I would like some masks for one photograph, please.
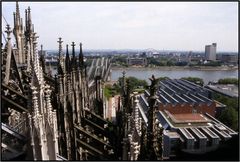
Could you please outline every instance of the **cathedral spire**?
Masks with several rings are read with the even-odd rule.
[[[33,25],[31,19],[31,10],[29,6],[28,9],[25,9],[25,29],[24,33],[27,40],[28,41],[30,41],[32,36],[31,36],[34,31],[33,29]]]
[[[63,42],[61,37],[57,38],[60,40],[56,41],[59,43],[59,49],[58,64],[58,73],[62,75],[64,70],[63,71],[64,67],[64,62],[63,58],[62,45]]]
[[[76,64],[75,51],[75,44],[73,41],[71,45],[72,47],[72,62],[71,60],[72,64],[72,68],[76,70]]]
[[[25,27],[27,30],[28,22],[28,14],[27,16],[28,13],[26,8],[25,10]]]
[[[19,13],[20,13],[19,8],[18,0],[16,0],[16,12]]]
[[[80,43],[80,47],[79,60],[79,66],[82,71],[84,67],[84,63],[82,49],[82,43]]]
[[[9,79],[10,75],[11,58],[12,54],[11,39],[10,35],[11,33],[12,32],[10,27],[8,23],[6,29],[8,30],[4,31],[7,33],[7,53],[6,68],[4,82],[4,83],[8,84]]]
[[[16,1],[16,24],[17,26],[20,25],[20,13],[18,1]]]
[[[31,14],[31,10],[29,6],[28,8],[28,12],[27,16],[29,17],[27,17],[28,21],[28,28],[31,33],[32,29],[32,25]]]
[[[149,103],[149,108],[147,114],[148,121],[147,130],[147,147],[146,145],[147,151],[147,156],[145,160],[156,160],[156,155],[153,148],[153,138],[154,140],[153,130],[154,118],[156,106],[156,100],[157,98],[155,94],[156,93],[157,85],[157,79],[152,74],[152,78],[149,78],[151,82],[150,89],[150,95],[148,103]]]
[[[20,14],[18,1],[16,1],[16,10],[13,14],[14,18],[14,23],[13,32],[15,36],[16,38],[20,32],[21,29],[20,24],[21,26]]]
[[[25,9],[25,29],[24,33],[27,40],[28,42],[30,39],[30,31],[29,22],[28,15],[28,11],[29,10]]]
[[[70,61],[68,47],[68,43],[66,46],[66,55],[65,66],[66,68],[65,69],[68,74],[70,71],[69,67],[70,69],[69,65],[70,67]]]
[[[62,54],[62,44],[63,42],[61,37],[60,36],[58,41],[57,41],[59,44],[59,60],[61,60]]]
[[[125,86],[126,78],[125,79],[126,72],[124,71],[121,73],[123,74],[122,81],[122,89],[123,97],[126,93],[126,90],[125,92],[126,88]]]
[[[17,64],[21,64],[25,63],[25,58],[23,46],[23,27],[22,20],[20,16],[19,5],[17,0],[16,3],[16,11],[17,12],[13,13],[14,17],[14,24],[13,33],[15,37],[16,41],[18,57],[17,62]]]
[[[43,52],[43,46],[42,43],[40,47],[41,47],[40,54],[40,61],[42,68],[44,74],[46,74],[45,63],[45,54]]]
[[[13,12],[14,20],[14,28],[16,25],[16,14],[17,13]]]

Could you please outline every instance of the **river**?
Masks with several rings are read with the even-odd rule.
[[[226,78],[238,78],[238,70],[231,70],[215,71],[209,70],[211,71],[205,70],[190,70],[186,69],[180,70],[167,70],[149,69],[125,69],[126,74],[127,78],[129,76],[137,77],[135,78],[147,80],[149,83],[149,78],[153,75],[155,75],[156,79],[158,77],[162,77],[166,76],[172,79],[178,79],[182,77],[198,77],[203,79],[204,80],[204,84],[208,84],[209,81],[218,81],[219,79]],[[112,69],[111,78],[111,80],[116,80],[120,77],[122,76],[123,69]]]

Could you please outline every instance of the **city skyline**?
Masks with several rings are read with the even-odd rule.
[[[31,7],[34,26],[35,30],[39,36],[39,47],[41,43],[46,50],[54,50],[58,48],[57,41],[58,37],[62,37],[65,44],[70,44],[73,39],[77,44],[82,42],[85,49],[145,49],[152,48],[158,50],[204,51],[205,45],[216,42],[218,45],[217,52],[225,51],[238,52],[238,9],[237,2],[214,2],[210,3],[196,2],[198,3],[190,2],[112,2],[34,2],[29,3],[23,2],[19,2],[21,16],[24,17],[24,10],[29,6]],[[12,28],[13,22],[12,15],[15,10],[15,2],[2,2],[2,14]],[[5,31],[6,22],[2,18],[2,31]]]
[[[1,70],[1,160],[65,160],[89,161],[96,160],[140,161],[227,160],[239,160],[239,136],[238,75],[239,55],[235,52],[218,52],[223,49],[234,48],[235,28],[232,15],[233,4],[224,3],[222,7],[211,7],[211,15],[208,11],[208,4],[203,4],[202,14],[194,3],[191,7],[183,3],[128,3],[78,3],[74,6],[69,3],[33,3],[19,4],[17,0],[13,6],[10,2],[8,8],[6,4],[2,15],[3,23],[2,27]],[[205,52],[196,52],[194,48],[201,49],[205,46]],[[100,50],[89,50],[89,48],[100,48]],[[103,48],[113,48],[110,52]],[[47,50],[52,47],[56,50]],[[142,50],[133,48],[146,48]],[[220,13],[220,8],[225,11]],[[12,9],[14,13],[10,15]],[[115,48],[125,48],[121,50]]]

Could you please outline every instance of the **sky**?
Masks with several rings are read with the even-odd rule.
[[[205,45],[217,43],[217,51],[223,51],[238,52],[238,2],[19,2],[21,16],[24,20],[25,10],[29,5],[31,7],[32,19],[35,31],[39,37],[39,44],[43,44],[43,48],[50,50],[58,49],[57,39],[61,36],[65,44],[70,44],[74,41],[76,44],[83,43],[83,48],[88,49],[147,49],[152,48],[158,50],[205,51]],[[13,26],[13,14],[16,4],[13,2],[2,2],[2,14],[6,19],[12,28]],[[2,19],[2,31],[5,31],[6,22]]]

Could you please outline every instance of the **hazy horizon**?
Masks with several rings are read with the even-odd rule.
[[[217,43],[217,52],[238,52],[238,2],[19,2],[21,16],[24,23],[25,15],[25,10],[29,5],[31,8],[32,20],[35,30],[39,36],[38,43],[38,48],[42,43],[45,50],[58,50],[58,37],[63,37],[63,46],[65,50],[65,44],[70,44],[73,40],[76,44],[76,49],[80,48],[78,43],[83,42],[83,48],[89,50],[142,50],[152,48],[158,51],[193,51],[204,52],[205,46],[213,43]],[[11,27],[13,27],[13,14],[16,4],[15,2],[2,2],[2,14],[7,20]],[[6,22],[2,19],[2,31],[5,31]]]
[[[85,48],[85,49],[82,50],[85,51],[83,50],[88,51],[149,51],[145,49],[122,49],[124,48],[120,49],[109,49],[111,48],[107,49],[89,49]],[[172,49],[174,50],[169,49],[163,50],[154,49],[154,51],[163,52],[191,52],[189,51],[191,50],[176,50]],[[215,54],[222,53],[238,53],[238,51],[217,51],[217,53]],[[43,50],[50,51],[57,51],[60,49],[44,49],[43,47]],[[200,51],[196,50],[195,51],[191,51],[192,52],[198,52],[203,53],[206,51],[204,50]],[[76,50],[76,45],[75,48],[75,52],[79,52],[80,50],[79,51],[78,46]],[[69,46],[69,50],[71,53],[72,48],[73,47]],[[64,51],[67,49],[63,48],[63,52]]]

